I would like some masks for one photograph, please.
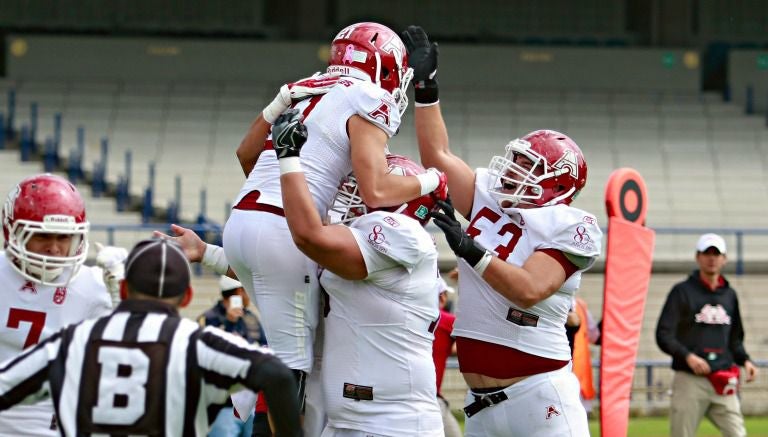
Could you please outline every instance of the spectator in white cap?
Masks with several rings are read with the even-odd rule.
[[[449,296],[455,293],[454,288],[448,285],[442,277],[438,276],[437,281],[436,290],[439,296],[439,301],[440,315],[437,327],[434,332],[433,349],[433,356],[436,372],[437,394],[438,400],[441,410],[445,435],[447,437],[457,437],[462,435],[457,421],[451,411],[448,401],[442,396],[441,387],[448,357],[456,354],[456,345],[455,340],[451,335],[455,318],[455,315],[448,310]]]
[[[218,282],[221,294],[221,298],[215,305],[198,317],[198,321],[202,327],[213,326],[242,337],[251,343],[257,343],[261,345],[266,345],[266,339],[260,324],[258,315],[249,309],[250,299],[242,284],[238,281],[227,276],[223,275]]]
[[[656,341],[661,350],[672,356],[673,379],[670,415],[671,437],[695,437],[701,419],[706,415],[725,436],[746,436],[746,432],[738,394],[740,383],[740,366],[744,366],[746,382],[754,381],[758,371],[744,348],[744,333],[737,295],[735,291],[721,273],[726,261],[726,243],[720,235],[708,233],[701,236],[696,245],[696,261],[699,267],[686,280],[675,285],[670,292],[662,310],[656,330]]]

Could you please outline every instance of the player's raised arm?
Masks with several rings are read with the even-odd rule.
[[[421,161],[425,167],[433,167],[445,173],[448,178],[448,188],[451,194],[456,208],[462,215],[467,216],[471,210],[474,191],[474,171],[460,158],[452,153],[449,148],[449,139],[447,129],[441,113],[437,75],[439,48],[436,42],[430,42],[424,30],[417,26],[409,26],[401,35],[409,54],[409,65],[414,69],[415,123]]]
[[[246,177],[251,172],[264,148],[272,126],[279,115],[293,104],[309,97],[326,93],[337,83],[339,77],[326,74],[314,74],[316,75],[283,85],[278,92],[274,100],[268,105],[263,110],[252,123],[236,152],[238,159]]]
[[[306,127],[300,122],[301,116],[298,111],[290,110],[277,119],[274,129],[274,147],[280,163],[283,207],[293,239],[298,248],[309,257],[331,271],[346,279],[364,279],[367,275],[367,270],[360,250],[350,230],[345,226],[331,225],[327,226],[322,223],[313,202],[300,164],[299,155],[300,150],[306,140]]]

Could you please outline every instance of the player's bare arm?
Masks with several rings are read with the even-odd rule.
[[[246,177],[250,174],[263,150],[272,125],[280,114],[293,104],[309,97],[326,93],[339,81],[337,76],[316,73],[315,75],[281,86],[275,98],[268,104],[251,125],[245,137],[238,148],[236,154]]]
[[[445,173],[448,178],[448,188],[451,193],[458,211],[466,217],[470,213],[474,195],[474,171],[458,157],[452,154],[449,148],[449,139],[446,126],[442,117],[439,101],[439,90],[437,76],[439,50],[437,42],[430,42],[426,33],[420,26],[410,26],[400,34],[408,51],[409,64],[414,71],[413,83],[415,102],[415,124],[421,160],[424,167],[433,167]]]
[[[446,174],[448,181],[448,189],[454,202],[454,206],[462,216],[468,217],[471,212],[474,196],[474,189],[475,175],[473,170],[459,157],[453,154],[449,148],[449,139],[446,126],[442,117],[439,103],[429,106],[417,106],[415,110],[415,124],[421,162],[424,167],[434,167]]]
[[[389,174],[386,159],[386,151],[387,134],[381,129],[358,115],[354,115],[347,121],[347,127],[350,140],[351,158],[353,169],[357,179],[361,195],[366,204],[375,208],[400,204],[421,195],[422,186],[418,178],[411,176],[406,177]]]
[[[549,255],[542,252],[534,252],[521,267],[510,264],[496,257],[492,258],[490,263],[482,275],[483,279],[496,291],[522,309],[528,308],[551,296],[561,288],[566,279],[566,272],[560,263]]]
[[[152,231],[155,237],[173,240],[176,243],[181,247],[187,259],[191,263],[198,262],[213,269],[217,273],[226,275],[234,279],[238,279],[234,271],[230,268],[222,247],[206,243],[192,230],[175,224],[171,224],[171,231],[175,234],[173,236],[157,231]]]
[[[301,124],[299,111],[291,110],[276,120],[274,146],[280,160],[283,207],[291,234],[297,247],[310,258],[327,269],[343,278],[351,280],[359,280],[367,277],[367,271],[363,257],[350,229],[342,225],[324,225],[315,207],[299,162],[299,152],[306,138],[306,128]]]
[[[246,135],[241,142],[236,152],[237,158],[246,177],[250,174],[264,148],[265,142],[272,126],[264,119],[262,114],[260,114],[252,123]]]

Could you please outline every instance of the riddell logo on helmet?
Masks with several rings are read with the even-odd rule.
[[[66,215],[46,215],[43,219],[43,223],[60,224],[70,224],[75,222],[74,217]]]

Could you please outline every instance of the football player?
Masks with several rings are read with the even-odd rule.
[[[436,205],[437,197],[430,193],[418,196],[399,205],[386,208],[374,208],[363,202],[356,177],[350,175],[340,186],[333,207],[347,226],[340,224],[323,225],[309,190],[298,154],[306,137],[306,129],[299,120],[301,116],[297,110],[291,110],[280,117],[273,128],[274,147],[278,155],[281,177],[283,206],[293,239],[299,249],[324,269],[319,280],[329,297],[329,311],[324,322],[323,369],[320,375],[328,422],[321,436],[443,436],[442,419],[436,399],[435,369],[432,354],[433,333],[439,318],[438,300],[433,292],[437,283],[437,252],[432,238],[423,228]],[[387,155],[388,173],[402,176],[425,174],[423,168],[406,157],[395,155]]]
[[[353,170],[357,177],[361,197],[372,207],[393,206],[435,191],[445,193],[445,176],[433,169],[417,175],[402,176],[389,173],[386,158],[387,140],[397,132],[402,114],[407,105],[406,90],[413,72],[408,66],[405,48],[397,33],[377,23],[356,23],[345,28],[333,39],[327,73],[284,86],[253,124],[237,151],[239,160],[248,177],[237,198],[223,234],[225,257],[209,255],[205,259],[215,259],[221,273],[230,266],[262,312],[264,329],[269,343],[278,357],[296,372],[301,387],[307,372],[312,368],[314,330],[318,322],[319,298],[316,263],[306,258],[293,244],[282,207],[278,162],[271,139],[265,141],[271,126],[279,115],[291,105],[302,113],[310,135],[301,158],[315,210],[319,217],[326,217],[340,181]]]
[[[105,284],[105,277],[115,286],[122,277],[122,262],[127,255],[126,249],[106,247],[99,254],[101,264],[110,265],[108,269],[84,266],[89,244],[87,238],[89,227],[83,200],[75,186],[65,179],[51,174],[41,174],[24,179],[10,192],[2,210],[2,223],[4,238],[4,256],[0,256],[0,282],[2,286],[2,302],[0,306],[0,362],[18,355],[24,349],[34,345],[67,325],[108,313],[113,305]],[[0,436],[58,436],[51,401],[29,405],[21,405],[0,413]]]
[[[441,115],[437,89],[437,47],[420,27],[411,26],[403,34],[413,68],[417,102],[415,120],[421,158],[424,165],[436,167],[448,175],[448,184],[453,202],[439,202],[443,212],[433,213],[434,222],[444,231],[448,243],[458,257],[460,299],[453,334],[457,340],[460,370],[470,389],[466,398],[466,436],[589,435],[587,417],[579,398],[579,382],[570,370],[570,351],[564,328],[572,297],[579,287],[582,272],[590,267],[600,254],[602,233],[593,214],[569,206],[587,181],[587,166],[580,148],[567,135],[549,130],[536,131],[507,143],[504,155],[493,157],[488,168],[473,170],[449,150],[447,131]],[[454,208],[470,222],[465,233],[454,217]]]

